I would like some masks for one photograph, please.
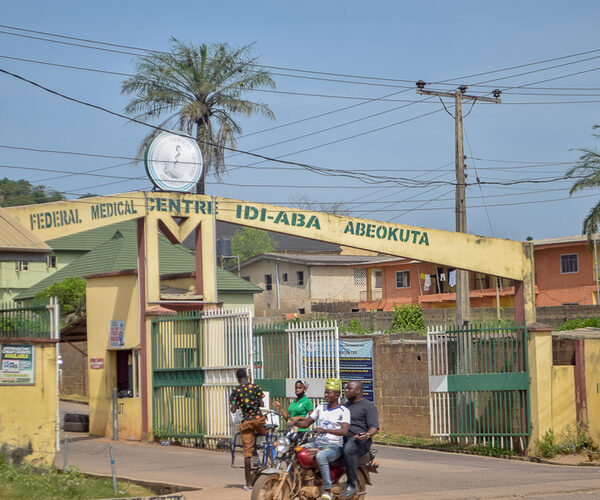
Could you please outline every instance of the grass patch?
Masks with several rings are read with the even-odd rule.
[[[442,451],[465,452],[495,457],[506,456],[519,456],[518,452],[513,450],[500,448],[498,445],[494,446],[490,443],[477,445],[468,445],[436,440],[427,438],[418,438],[405,436],[398,434],[386,432],[381,432],[374,437],[377,443],[387,444]]]
[[[36,498],[42,498],[48,500],[94,499],[130,496],[136,497],[156,495],[152,490],[133,483],[118,481],[117,486],[118,490],[115,495],[112,484],[112,479],[94,478],[86,476],[74,468],[68,468],[64,473],[53,467],[37,467],[27,463],[16,466],[9,466],[1,456],[0,459],[0,498],[9,498],[13,500],[28,500]]]
[[[586,453],[594,456],[598,450],[598,446],[594,442],[589,434],[587,426],[579,424],[567,426],[559,437],[555,436],[555,432],[551,429],[544,433],[540,438],[535,440],[535,455],[542,458],[552,458],[558,455],[564,455]]]

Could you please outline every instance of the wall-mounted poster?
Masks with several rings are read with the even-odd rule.
[[[365,398],[373,402],[374,401],[373,380],[373,343],[371,339],[362,339],[358,340],[340,339],[339,343],[340,347],[339,357],[340,369],[340,374],[343,384],[353,380],[357,380],[363,382],[363,393]]]
[[[124,321],[120,320],[114,320],[110,321],[109,332],[109,347],[113,348],[124,347]]]
[[[0,345],[0,385],[34,385],[35,381],[35,349],[33,345]]]

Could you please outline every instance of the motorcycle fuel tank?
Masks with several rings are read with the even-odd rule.
[[[297,453],[298,461],[302,467],[313,468],[318,468],[318,464],[317,464],[315,456],[319,449],[307,449],[305,448]]]

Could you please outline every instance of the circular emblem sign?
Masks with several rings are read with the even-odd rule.
[[[203,166],[201,151],[193,138],[167,132],[161,132],[148,143],[145,153],[145,164],[148,175],[155,186],[159,189],[165,191],[189,191],[193,190],[201,175]]]

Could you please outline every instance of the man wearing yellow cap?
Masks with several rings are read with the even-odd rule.
[[[305,429],[317,421],[317,439],[315,444],[322,449],[316,455],[323,483],[324,490],[320,498],[326,500],[332,500],[331,489],[332,485],[330,475],[329,462],[333,461],[341,456],[343,448],[343,437],[347,434],[350,422],[350,411],[339,403],[339,399],[341,391],[341,380],[331,378],[326,380],[324,399],[325,403],[320,404],[306,417],[295,417],[291,419],[291,423]]]

